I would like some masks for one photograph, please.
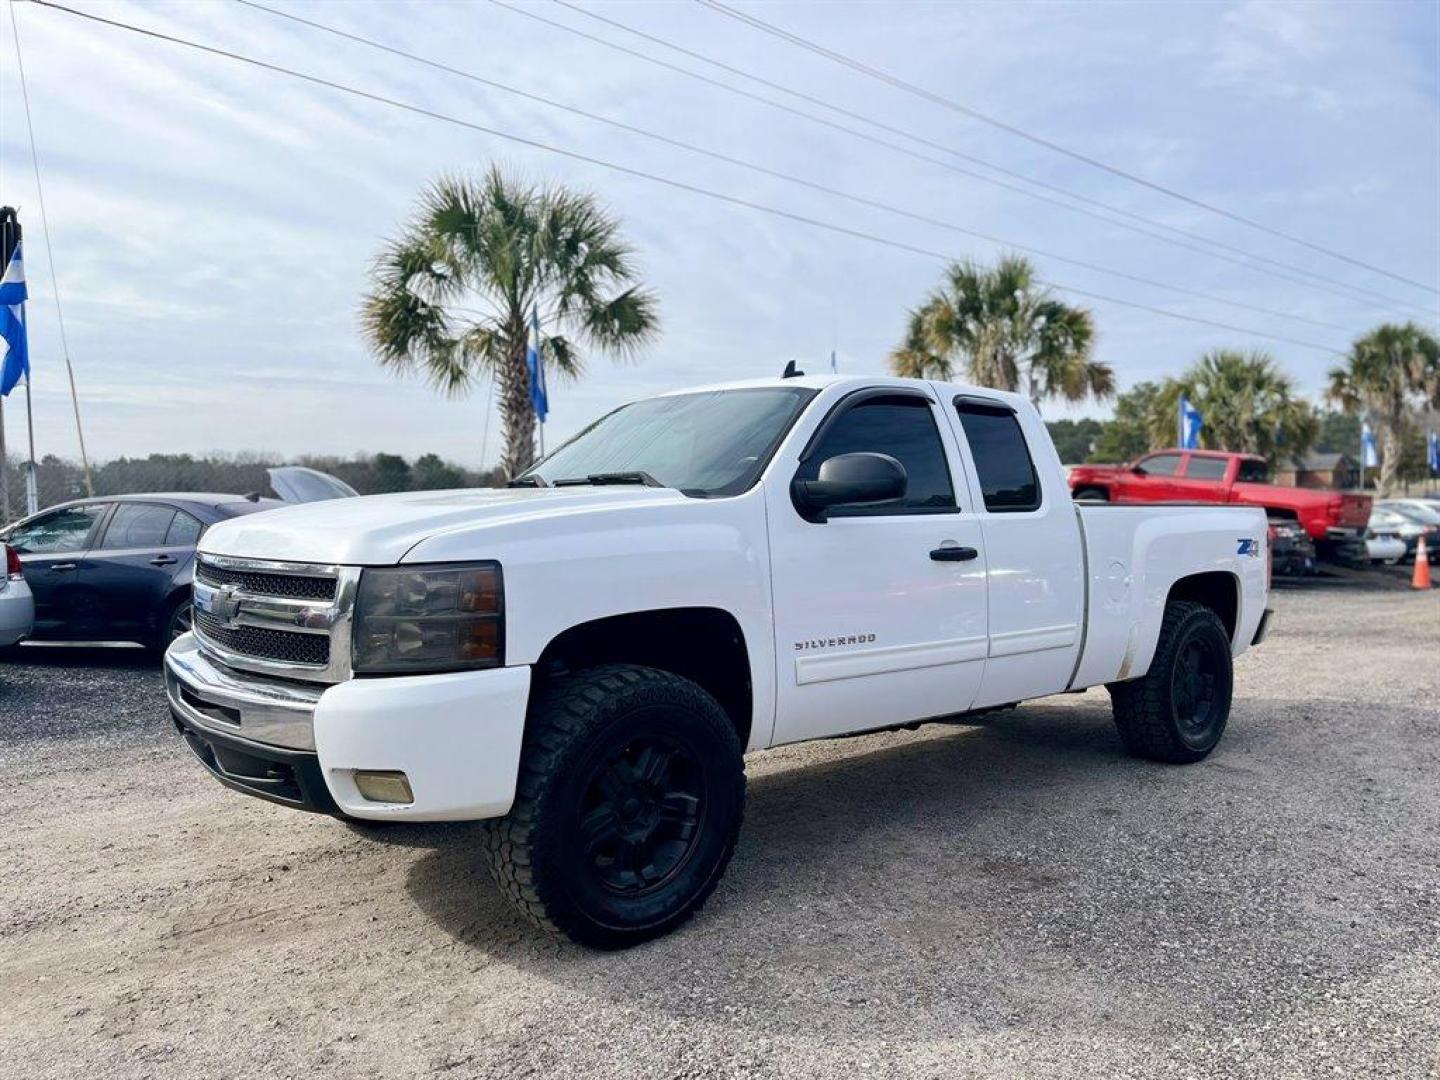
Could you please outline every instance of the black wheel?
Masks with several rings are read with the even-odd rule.
[[[190,598],[188,594],[172,602],[166,611],[160,623],[153,645],[156,650],[163,653],[175,639],[191,630],[193,619],[193,611]]]
[[[1108,493],[1105,489],[1096,487],[1083,487],[1074,491],[1073,495],[1073,499],[1078,500],[1088,500],[1106,502],[1110,501]]]
[[[743,811],[745,784],[742,750],[730,718],[711,696],[687,679],[655,669],[619,665],[593,668],[559,680],[542,692],[528,715],[516,798],[510,814],[486,827],[486,846],[495,880],[519,910],[538,926],[594,948],[622,948],[662,935],[691,918],[715,888],[734,850]]]
[[[1155,655],[1145,677],[1108,686],[1116,725],[1127,750],[1138,756],[1169,763],[1192,763],[1204,759],[1221,740],[1228,718],[1234,684],[1229,636],[1214,610],[1194,602],[1173,602],[1166,607]]]

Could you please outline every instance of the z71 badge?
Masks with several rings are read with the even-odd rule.
[[[1238,538],[1237,543],[1238,545],[1237,554],[1241,556],[1246,556],[1254,558],[1258,558],[1260,553],[1260,546],[1257,540],[1253,538]]]

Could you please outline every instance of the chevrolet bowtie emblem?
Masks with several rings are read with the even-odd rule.
[[[240,602],[236,594],[237,590],[235,586],[227,584],[220,587],[213,593],[209,605],[209,612],[224,623],[229,624],[238,615],[240,608]]]

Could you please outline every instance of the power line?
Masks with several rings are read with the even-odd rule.
[[[993,235],[830,186],[630,124],[493,80],[349,31],[273,8],[254,0],[234,0],[239,4],[459,77],[652,140],[861,205],[1071,265],[1138,283],[1268,316],[1297,321],[1346,333],[1353,332],[1351,327],[1263,307],[1085,261]]]
[[[833,50],[716,0],[695,0],[704,6],[867,76],[1030,142],[1195,207],[1369,271],[1432,293],[1440,293],[1439,289],[1334,250],[1176,190],[1001,120]]]
[[[1121,220],[967,169],[908,147],[763,96],[584,31],[501,0],[489,2],[524,17],[736,95],[962,175],[1196,253],[1351,300],[1411,309],[1433,319],[1435,313],[1424,307],[1173,226],[931,140],[919,134],[800,91],[563,0],[553,0],[559,6],[698,61],[827,110],[1016,179],[1119,216]],[[1255,263],[1278,269],[1262,271]],[[1175,235],[1209,246],[1178,240]],[[1141,222],[1147,229],[1128,221]]]
[[[29,0],[34,4],[82,19],[231,60],[390,107],[485,134],[517,144],[733,205],[899,250],[944,261],[952,259],[953,255],[778,208],[571,150],[317,76],[243,54],[79,10],[48,0]],[[1043,285],[1099,302],[1111,303],[1172,319],[1276,341],[1333,355],[1340,352],[1335,347],[1179,312],[1055,282],[1036,279]]]
[[[17,20],[12,0],[10,11],[17,63],[17,70],[20,81],[42,227],[64,361],[69,383],[87,494],[94,497],[94,486],[84,439],[75,381],[66,332],[57,273],[55,264],[41,177]]]

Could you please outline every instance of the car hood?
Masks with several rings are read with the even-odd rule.
[[[454,530],[499,527],[541,516],[551,517],[670,503],[684,504],[694,501],[671,489],[632,487],[569,487],[558,489],[472,489],[355,497],[289,506],[218,523],[205,532],[198,547],[202,553],[261,559],[347,565],[390,565],[402,561],[407,552],[426,539]]]

